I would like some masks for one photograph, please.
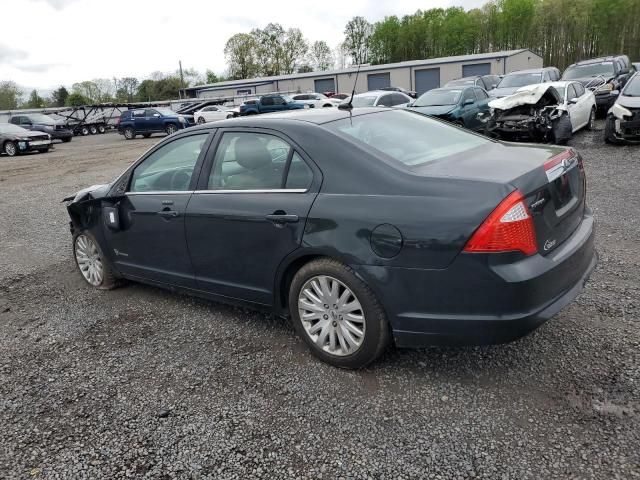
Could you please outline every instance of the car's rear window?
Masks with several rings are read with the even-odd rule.
[[[346,138],[354,140],[366,148],[372,148],[407,166],[414,166],[437,160],[448,156],[465,152],[490,143],[490,140],[420,114],[402,110],[391,110],[383,112],[378,112],[346,118],[325,124],[326,128]]]

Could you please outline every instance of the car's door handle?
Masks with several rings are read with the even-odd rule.
[[[275,224],[295,223],[299,221],[299,217],[297,215],[289,214],[284,214],[274,213],[266,216],[265,218]]]
[[[179,215],[179,213],[177,211],[173,210],[164,210],[157,212],[158,215],[167,218],[171,218],[178,217]]]

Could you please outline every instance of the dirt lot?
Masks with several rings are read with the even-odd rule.
[[[0,160],[0,478],[338,478],[543,479],[558,478],[621,479],[640,478],[640,148],[605,146],[601,131],[580,134],[572,141],[586,159],[590,204],[597,216],[600,263],[585,292],[559,315],[530,336],[507,346],[391,351],[371,368],[358,372],[342,371],[320,363],[308,354],[286,323],[259,314],[201,301],[134,284],[108,293],[87,288],[73,267],[66,213],[60,199],[87,185],[109,181],[159,138],[127,142],[116,134],[77,138],[47,154]]]

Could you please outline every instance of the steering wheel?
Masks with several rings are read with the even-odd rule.
[[[190,182],[191,177],[186,171],[182,170],[177,170],[172,173],[170,178],[170,182],[169,182],[171,190],[180,191],[187,190]]]

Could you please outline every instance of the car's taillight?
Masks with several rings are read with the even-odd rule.
[[[517,190],[506,197],[493,211],[473,234],[465,246],[464,251],[469,252],[496,252],[519,251],[527,255],[531,255],[537,253],[537,244],[533,220],[521,192]]]

